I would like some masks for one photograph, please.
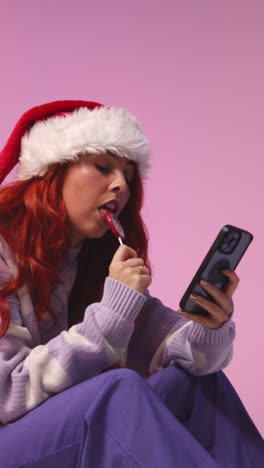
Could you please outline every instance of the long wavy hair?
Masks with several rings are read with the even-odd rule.
[[[60,282],[60,272],[70,247],[70,225],[62,195],[62,190],[64,179],[69,163],[53,165],[43,177],[37,177],[27,180],[18,180],[0,188],[0,235],[6,241],[10,248],[17,266],[17,274],[0,286],[0,337],[4,336],[8,329],[10,321],[10,313],[7,296],[18,291],[25,284],[31,296],[38,321],[48,309],[56,321],[56,315],[48,308],[51,295],[54,289]],[[78,264],[76,280],[70,293],[68,307],[69,326],[79,322],[83,319],[85,308],[91,303],[100,301],[102,295],[104,282],[113,256],[118,246],[118,240],[109,231],[100,239],[85,239],[78,257]],[[143,201],[143,188],[140,175],[136,165],[135,175],[130,188],[131,194],[128,202],[119,218],[126,233],[126,244],[132,247],[150,268],[148,256],[148,233],[140,214]]]

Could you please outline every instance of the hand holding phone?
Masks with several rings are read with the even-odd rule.
[[[240,228],[226,224],[220,231],[184,294],[180,302],[180,307],[188,313],[200,316],[209,317],[218,309],[225,306],[225,299],[224,292],[228,285],[229,279],[235,282],[237,277],[234,273],[227,275],[222,272],[228,270],[234,271],[249,245],[253,239],[252,234]],[[201,282],[202,279],[208,283],[206,287],[202,287]],[[191,294],[197,297],[195,301],[190,298]],[[228,288],[232,291],[232,284]],[[206,305],[206,309],[202,305]],[[196,320],[201,323],[201,320]]]

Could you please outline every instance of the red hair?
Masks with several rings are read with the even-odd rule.
[[[49,307],[50,296],[56,285],[60,284],[60,271],[70,246],[69,223],[62,195],[62,188],[65,174],[69,164],[55,164],[42,178],[36,177],[29,180],[16,181],[0,189],[0,234],[10,247],[17,265],[17,274],[0,287],[0,337],[4,336],[9,326],[10,320],[10,313],[7,300],[7,296],[18,291],[25,283],[31,296],[38,321]],[[86,239],[79,254],[77,276],[69,298],[69,326],[82,320],[85,308],[91,303],[101,299],[104,281],[108,273],[108,268],[119,243],[109,230],[101,239]],[[126,233],[126,243],[137,251],[138,255],[143,258],[146,265],[150,268],[148,257],[148,238],[147,231],[140,214],[143,201],[143,189],[140,175],[136,165],[135,176],[131,184],[131,193],[129,201],[120,216],[120,220]],[[50,311],[55,320],[55,315]]]

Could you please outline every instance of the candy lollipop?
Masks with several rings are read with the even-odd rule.
[[[120,244],[123,245],[123,241],[125,238],[125,234],[122,226],[116,216],[111,212],[107,210],[104,214],[105,221],[107,224],[119,241]]]

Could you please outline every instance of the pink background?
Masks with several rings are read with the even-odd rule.
[[[264,77],[263,53],[264,39],[264,4],[262,0],[223,0],[219,2],[192,0],[128,1],[122,0],[70,1],[2,0],[0,8],[0,29],[1,79],[0,94],[1,109],[0,126],[0,145],[4,144],[15,122],[27,108],[50,100],[76,98],[98,100],[106,104],[124,107],[137,116],[151,141],[153,150],[152,169],[146,189],[145,217],[151,236],[151,257],[154,270],[154,277],[151,292],[176,309],[181,296],[216,234],[224,224],[230,223],[251,231],[255,238],[237,271],[241,279],[240,286],[235,295],[237,334],[233,361],[226,371],[257,427],[264,435],[263,382],[263,335],[264,315],[262,291],[263,285],[264,236],[263,205],[264,93],[263,89]]]

